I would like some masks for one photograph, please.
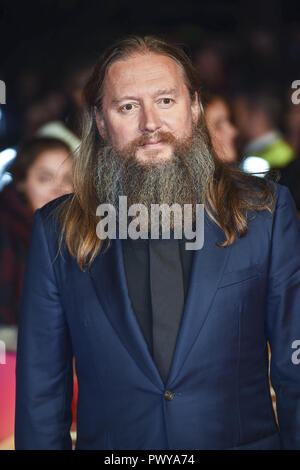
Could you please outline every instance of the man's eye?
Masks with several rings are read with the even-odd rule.
[[[174,101],[170,98],[162,98],[161,101],[162,104],[165,105],[169,105]]]
[[[123,111],[132,111],[134,107],[133,104],[127,104],[121,107],[122,112]]]

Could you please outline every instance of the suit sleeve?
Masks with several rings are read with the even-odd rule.
[[[35,214],[29,254],[26,266],[22,295],[19,321],[16,374],[15,449],[71,449],[70,427],[72,423],[71,405],[73,386],[72,349],[70,337],[64,312],[60,298],[60,294],[53,266],[55,254],[50,251],[47,240],[54,231],[49,229],[45,230],[44,221],[39,209]]]
[[[267,338],[271,348],[271,365],[270,374],[272,385],[276,394],[276,402],[282,449],[300,449],[300,361],[295,360],[297,356],[296,345],[300,346],[300,222],[298,218],[295,204],[288,189],[279,185],[280,190],[278,195],[277,208],[274,216],[267,302],[266,327]]]

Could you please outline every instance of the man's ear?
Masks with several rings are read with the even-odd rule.
[[[106,140],[107,136],[107,132],[105,122],[103,117],[103,113],[95,106],[94,105],[94,110],[96,123],[99,133],[103,140]]]
[[[200,115],[200,108],[199,101],[198,92],[195,92],[191,105],[192,115],[193,122],[196,124],[198,122]]]

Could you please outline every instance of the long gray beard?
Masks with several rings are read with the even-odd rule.
[[[166,204],[170,206],[176,202],[183,208],[185,204],[191,204],[194,218],[196,204],[202,204],[203,194],[214,172],[214,161],[208,147],[200,129],[195,128],[191,137],[186,142],[180,141],[174,147],[174,154],[171,160],[164,164],[140,164],[133,155],[122,155],[109,145],[103,147],[99,150],[97,172],[95,182],[99,203],[108,203],[113,205],[118,213],[119,201],[119,196],[127,196],[127,206],[134,204],[143,204],[150,212],[152,204]]]

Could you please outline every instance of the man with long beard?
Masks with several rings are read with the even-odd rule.
[[[182,50],[159,39],[133,37],[121,41],[107,50],[98,62],[85,89],[86,111],[83,140],[74,173],[74,193],[48,204],[36,213],[23,293],[18,340],[16,414],[16,448],[21,449],[71,449],[72,359],[75,355],[79,390],[77,413],[77,449],[265,449],[300,448],[299,419],[300,380],[298,353],[300,333],[300,230],[294,203],[287,189],[267,179],[253,177],[223,164],[214,155],[205,125],[194,69]],[[185,250],[184,238],[130,239],[119,233],[114,240],[99,239],[96,232],[98,207],[108,203],[117,209],[118,199],[127,196],[129,205],[142,204],[149,210],[155,204],[191,206],[193,223],[198,203],[204,206],[204,246],[198,250]],[[272,351],[271,380],[277,394],[278,426],[273,412],[268,375],[268,342]],[[175,216],[170,227],[176,229]],[[164,233],[164,218],[160,227]]]

